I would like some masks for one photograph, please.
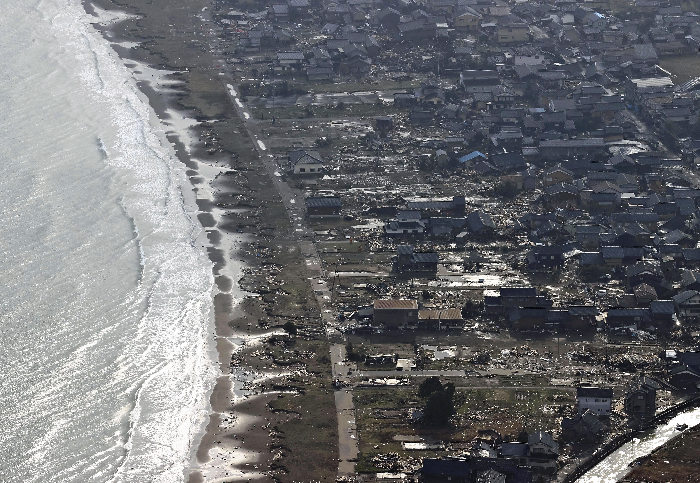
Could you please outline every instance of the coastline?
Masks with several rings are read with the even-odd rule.
[[[448,451],[461,455],[478,428],[476,421],[493,425],[491,429],[504,435],[503,440],[515,440],[515,435],[554,428],[552,436],[558,437],[559,416],[570,414],[574,409],[571,391],[583,381],[590,385],[604,385],[619,397],[623,391],[627,394],[629,383],[636,382],[630,364],[644,373],[665,379],[668,375],[665,365],[658,363],[655,352],[663,342],[682,342],[684,349],[694,350],[685,337],[692,334],[687,327],[675,327],[671,322],[668,336],[653,331],[658,343],[641,344],[637,349],[620,337],[611,342],[607,337],[567,336],[564,347],[587,355],[562,362],[559,349],[561,337],[537,339],[533,345],[527,334],[515,335],[517,327],[504,326],[473,309],[475,301],[481,300],[481,290],[472,283],[457,284],[460,288],[453,292],[451,284],[438,283],[439,298],[433,297],[430,280],[425,284],[400,277],[392,277],[393,285],[387,292],[383,278],[388,274],[389,253],[396,250],[395,242],[388,238],[372,236],[364,245],[364,229],[377,226],[376,218],[367,219],[366,214],[373,214],[372,191],[404,177],[407,182],[391,190],[402,195],[404,200],[394,198],[388,202],[387,211],[399,210],[406,200],[405,192],[413,193],[420,183],[427,189],[420,196],[454,194],[466,189],[478,194],[469,208],[494,208],[494,221],[508,224],[522,214],[523,206],[535,209],[554,209],[547,199],[533,199],[526,192],[510,203],[488,176],[471,180],[475,172],[461,167],[454,177],[444,172],[432,176],[431,170],[414,163],[418,158],[411,148],[434,150],[433,146],[420,140],[427,130],[414,125],[405,132],[405,111],[387,110],[379,103],[358,109],[351,106],[359,129],[348,129],[355,121],[336,121],[338,113],[302,105],[317,99],[333,99],[333,95],[314,92],[320,88],[310,79],[301,80],[296,71],[286,72],[285,55],[278,55],[277,64],[273,57],[273,45],[257,47],[252,31],[259,32],[273,24],[273,29],[286,24],[276,10],[266,6],[269,15],[264,21],[265,12],[242,14],[227,9],[230,5],[210,0],[175,0],[154,6],[152,0],[80,0],[100,2],[113,12],[124,8],[131,16],[119,24],[115,23],[102,29],[105,40],[110,41],[139,88],[140,119],[147,117],[164,127],[158,129],[160,141],[170,149],[165,157],[177,178],[170,186],[178,187],[166,196],[159,196],[154,205],[163,200],[187,200],[188,229],[174,232],[174,239],[184,232],[191,234],[185,249],[196,252],[199,260],[197,274],[207,276],[200,307],[205,310],[182,335],[197,335],[181,354],[195,354],[190,348],[199,343],[205,350],[196,352],[200,364],[193,369],[179,370],[172,375],[205,375],[203,384],[191,384],[162,392],[165,410],[152,419],[164,427],[189,429],[188,434],[160,438],[162,443],[180,442],[180,452],[166,461],[177,463],[177,469],[165,480],[197,483],[213,481],[275,481],[281,483],[301,481],[320,481],[331,478],[342,481],[357,474],[386,469],[385,456],[411,457],[412,453],[394,453],[399,448],[398,427],[422,433],[407,416],[428,402],[413,398],[409,390],[395,399],[396,403],[375,411],[376,403],[384,403],[385,392],[377,396],[355,391],[357,411],[353,405],[351,393],[341,389],[345,382],[344,353],[342,344],[334,345],[328,360],[329,341],[338,342],[331,329],[351,314],[362,315],[356,308],[366,306],[386,295],[415,299],[421,308],[458,308],[466,299],[468,316],[454,318],[470,323],[463,328],[476,332],[485,325],[496,333],[505,329],[503,338],[468,334],[462,340],[475,340],[455,349],[455,361],[439,362],[438,351],[442,346],[439,333],[433,337],[411,336],[414,344],[383,350],[379,353],[408,356],[427,363],[426,353],[435,352],[430,368],[450,369],[437,374],[448,378],[459,375],[451,369],[465,370],[467,375],[496,377],[486,389],[474,378],[459,387],[461,407],[455,409],[456,430],[449,433],[436,432]],[[522,232],[507,229],[491,239],[483,239],[483,250],[473,250],[475,245],[482,246],[482,236],[476,236],[472,244],[430,247],[446,253],[446,264],[435,274],[474,279],[460,273],[473,271],[490,274],[506,269],[506,273],[494,277],[488,288],[502,288],[512,283],[527,284],[536,296],[538,289],[553,301],[560,327],[568,330],[569,306],[586,303],[592,314],[585,326],[592,330],[600,318],[593,315],[604,314],[611,297],[631,292],[633,287],[629,284],[607,292],[598,290],[600,285],[591,274],[580,272],[581,267],[567,262],[553,285],[532,266],[526,267],[518,262],[528,247],[511,248],[523,241]],[[640,137],[658,151],[652,155],[673,154],[672,169],[661,163],[658,172],[651,175],[657,181],[670,168],[680,185],[692,187],[698,184],[685,168],[676,170],[677,165],[693,160],[685,156],[677,157],[660,142],[673,147],[678,138],[669,125],[670,140],[647,139],[648,128],[631,110],[618,102],[613,110],[628,135]],[[330,173],[314,186],[306,182],[308,167],[300,177],[284,175],[289,148],[325,147],[340,170],[338,178]],[[393,86],[407,78],[402,70],[397,76],[392,70],[404,68],[396,59],[403,59],[406,45],[394,43],[376,57],[375,69],[370,67],[370,76],[353,86],[364,91],[351,94],[365,101],[367,85]],[[311,196],[330,195],[345,199],[348,192],[346,210],[342,221],[325,224],[313,220]],[[401,126],[400,138],[373,143],[373,134],[362,136],[369,114],[397,114],[397,127]],[[569,438],[562,432],[560,454],[552,445],[551,457],[573,466],[579,462],[579,456],[590,453],[587,446],[564,444]],[[315,471],[314,466],[328,468],[333,449],[329,441],[333,438],[328,394],[335,394],[338,457],[338,473]],[[616,439],[600,448],[595,458],[631,439],[633,435],[619,434],[625,427],[624,415],[617,410],[608,427]],[[306,51],[304,58],[315,64],[306,49],[314,44],[325,17],[314,17],[311,28],[303,31],[305,24],[296,25],[304,37],[291,39]],[[308,92],[298,107],[290,97],[286,111],[274,110],[278,82],[284,82],[285,92]],[[645,186],[644,181],[649,173],[637,173],[639,183],[629,182],[629,189],[642,197],[649,192],[668,190],[670,202],[678,196],[671,186]],[[481,112],[464,92],[457,90],[453,100],[466,103],[463,117],[489,120],[487,111]],[[422,70],[427,58],[439,58],[442,48],[430,45],[428,50],[436,54],[416,58],[408,77],[416,88]],[[470,264],[462,265],[467,249],[484,252],[493,263],[486,271]],[[430,131],[441,137],[460,128],[459,120],[455,123],[445,119],[441,110]],[[391,162],[392,155],[384,156],[381,151],[387,146],[400,157],[393,167],[387,166],[377,183],[365,181],[374,177],[371,170],[364,169],[376,156],[374,173],[381,174],[383,161]],[[591,80],[589,71],[573,69],[571,83],[566,86],[576,98],[575,81]],[[600,136],[611,155],[617,152],[607,132],[587,130],[583,135]],[[179,408],[190,418],[184,424],[163,424]],[[485,367],[477,350],[490,352],[507,347]],[[356,284],[351,279],[341,286],[340,277],[356,276],[373,278],[376,283]],[[333,245],[348,240],[363,240],[357,252]],[[389,344],[391,337],[382,335],[380,343],[362,351],[369,355]],[[456,70],[440,80],[446,94],[454,85]],[[339,143],[331,146],[331,136],[321,136],[340,126],[349,133],[338,134]],[[482,407],[471,403],[485,394],[491,394],[495,404]],[[193,396],[188,402],[168,401],[167,395],[176,395],[186,392]],[[459,150],[476,149],[472,143],[484,144],[465,135]],[[624,76],[618,72],[606,76],[598,72],[606,82],[624,82]],[[651,244],[651,258],[659,258],[662,264],[672,262]],[[382,373],[352,371],[348,369],[348,380]],[[341,77],[332,81],[340,87],[323,86],[322,90],[335,91],[349,84]],[[553,243],[573,237],[572,233],[557,233],[555,239],[545,238],[545,243]],[[594,222],[604,227],[615,224],[614,217],[595,218]],[[133,449],[148,448],[144,453],[150,458],[158,453],[142,441]],[[167,334],[162,333],[149,340],[152,347],[167,339]],[[593,187],[597,179],[591,175],[582,177],[581,183]],[[505,77],[494,76],[494,82],[509,87],[506,73],[501,72]],[[511,351],[510,341],[521,341],[525,336],[528,343]],[[130,88],[129,93],[133,95],[134,81],[121,77],[121,84]],[[142,465],[161,473],[152,457]],[[292,74],[293,90],[278,74]],[[185,299],[191,300],[192,284],[184,284]],[[358,38],[339,39],[353,44],[374,39]],[[318,115],[319,111],[331,114],[308,121],[295,120]],[[98,8],[85,7],[103,18],[111,18]],[[544,155],[542,170],[537,166],[537,172],[546,174],[549,163]],[[371,141],[366,145],[353,148],[353,139]],[[338,379],[329,381],[327,371],[329,363]],[[660,400],[666,405],[676,397],[664,393]],[[368,32],[381,36],[383,25],[370,28]],[[513,365],[516,357],[518,370],[500,371],[502,367]],[[673,290],[659,295],[668,300],[678,287],[674,285]],[[277,37],[281,44],[291,37],[285,32]],[[543,352],[542,362],[532,363],[532,358]],[[640,310],[655,311],[637,300]],[[543,410],[532,418],[532,405]],[[575,296],[576,290],[587,293],[583,300]],[[421,82],[422,89],[415,97],[429,94]],[[152,109],[144,111],[142,104],[145,98]],[[360,217],[365,225],[348,224]],[[581,213],[570,210],[566,215],[575,218]],[[607,357],[610,343],[614,354],[620,357]],[[392,420],[397,414],[402,418],[401,425]],[[600,354],[605,344],[605,367]],[[175,154],[183,164],[171,163]],[[338,272],[338,265],[345,265],[348,271]],[[554,368],[560,377],[548,377]],[[378,98],[384,101],[387,96],[377,91]],[[175,266],[176,271],[188,266],[183,263]],[[346,109],[345,102],[338,102],[336,107]],[[479,229],[462,233],[478,235]],[[556,341],[556,359],[553,351],[552,340]],[[454,160],[460,152],[456,150],[450,154]],[[692,218],[692,206],[688,206],[687,215]],[[480,375],[475,373],[473,364],[478,364]],[[633,207],[624,205],[621,209],[634,211]],[[568,125],[564,137],[573,132]],[[345,173],[345,166],[353,168],[351,173]],[[528,241],[538,245],[537,236]],[[415,169],[415,176],[403,173]],[[327,110],[332,108],[331,102],[325,102]],[[368,256],[361,253],[371,246]],[[533,399],[522,391],[533,392]],[[582,132],[588,128],[572,126]],[[264,5],[251,5],[251,9],[260,8]],[[351,95],[346,92],[335,100]],[[247,22],[237,18],[250,16]],[[330,131],[324,125],[330,119]],[[533,93],[539,92],[535,81]],[[315,419],[325,411],[325,418]],[[202,361],[207,370],[202,372]],[[679,254],[677,246],[672,253]],[[332,288],[327,287],[332,278]],[[133,469],[130,464],[123,467]]]
[[[317,317],[304,303],[301,309],[270,311],[268,295],[254,295],[267,291],[264,273],[260,273],[261,253],[267,250],[266,243],[283,240],[280,257],[265,255],[267,265],[284,265],[292,279],[299,279],[305,269],[293,252],[296,244],[278,193],[258,162],[257,155],[245,132],[235,124],[242,122],[229,106],[225,85],[208,73],[214,60],[207,51],[189,51],[187,40],[176,36],[169,40],[158,34],[179,22],[190,23],[193,37],[198,34],[197,15],[210,2],[203,0],[169,7],[170,18],[160,18],[152,13],[158,8],[143,0],[129,0],[129,5],[103,0],[82,0],[86,12],[96,17],[112,10],[129,13],[128,19],[94,24],[131,72],[158,119],[167,127],[165,134],[179,160],[185,165],[197,206],[197,217],[207,238],[203,244],[213,265],[214,341],[220,373],[209,395],[208,412],[192,445],[189,474],[183,477],[190,483],[243,480],[276,481],[290,471],[280,462],[291,450],[280,442],[279,426],[301,418],[299,411],[272,408],[282,393],[299,390],[287,380],[291,373],[258,357],[260,342],[272,335],[282,333],[279,316],[292,320]],[[193,83],[202,91],[219,90],[221,101],[197,98]],[[173,52],[169,55],[151,49],[150,45],[156,38]],[[239,134],[223,142],[221,132]]]

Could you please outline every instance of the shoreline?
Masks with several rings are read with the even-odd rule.
[[[160,84],[163,79],[177,74],[177,72],[164,71],[145,66],[128,55],[130,50],[115,34],[114,28],[119,24],[129,19],[129,15],[113,14],[112,18],[103,18],[111,12],[105,8],[96,9],[94,0],[82,0],[82,5],[88,15],[95,17],[100,22],[92,22],[93,27],[108,43],[130,73],[139,91],[143,95],[151,110],[151,123],[155,125],[163,138],[163,142],[168,143],[173,154],[183,165],[190,190],[185,183],[181,192],[190,215],[197,218],[201,230],[195,240],[205,250],[212,265],[212,274],[214,278],[211,295],[212,309],[208,330],[215,329],[215,336],[209,345],[211,350],[211,362],[218,364],[221,375],[221,359],[223,354],[218,340],[220,329],[217,323],[218,314],[223,308],[214,301],[222,292],[216,266],[221,264],[214,255],[217,243],[213,243],[207,231],[208,224],[202,222],[202,215],[208,212],[201,207],[201,200],[198,194],[197,183],[193,182],[193,175],[199,167],[194,158],[197,147],[192,129],[197,123],[192,119],[188,119],[186,112],[174,111],[172,96],[164,87],[158,88],[153,83]],[[220,374],[208,392],[207,405],[203,410],[209,417],[203,416],[199,425],[194,431],[195,435],[190,446],[190,463],[186,471],[191,472],[192,463],[197,461],[198,450],[207,434],[211,419],[215,414],[213,409],[214,403],[227,395],[226,389],[219,389]],[[171,122],[176,115],[188,120],[192,127],[177,126]],[[167,84],[180,86],[183,82],[173,81]],[[153,80],[147,80],[148,72],[152,73]],[[229,283],[229,290],[234,285]]]
[[[286,374],[280,371],[258,372],[254,366],[242,368],[231,364],[232,357],[244,362],[259,339],[280,332],[258,327],[259,309],[251,299],[255,295],[240,287],[247,270],[253,268],[256,256],[246,250],[259,236],[259,231],[249,224],[245,230],[238,228],[236,222],[248,218],[248,208],[236,212],[234,198],[251,191],[246,178],[236,181],[238,171],[234,165],[233,153],[224,149],[213,156],[208,153],[204,133],[209,126],[208,116],[199,115],[195,109],[185,109],[179,101],[189,88],[186,78],[188,59],[183,58],[183,66],[170,66],[160,61],[155,68],[142,54],[144,41],[126,30],[125,24],[135,17],[138,24],[151,21],[139,11],[134,17],[92,24],[108,42],[131,73],[141,93],[146,97],[157,118],[164,127],[164,134],[178,159],[184,164],[198,210],[194,212],[208,241],[204,247],[211,262],[215,284],[212,291],[215,362],[219,367],[219,374],[209,393],[207,413],[192,443],[189,470],[183,480],[191,483],[239,480],[271,481],[270,472],[273,461],[280,456],[271,451],[270,429],[291,418],[285,413],[272,414],[267,407],[280,391],[264,391],[260,388],[266,384],[272,385]],[[82,0],[85,11],[99,20],[98,10],[128,12],[135,6],[116,5],[109,0]],[[244,139],[247,135],[242,132],[238,135]],[[124,45],[139,45],[136,49]],[[255,282],[245,283],[254,288]]]

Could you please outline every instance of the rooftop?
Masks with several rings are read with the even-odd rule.
[[[413,300],[390,299],[386,299],[382,300],[374,300],[374,310],[380,309],[391,310],[396,309],[413,310],[417,310],[418,306],[417,301]]]

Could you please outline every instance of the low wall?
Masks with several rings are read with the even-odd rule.
[[[627,432],[619,435],[615,437],[604,445],[589,458],[578,466],[561,481],[564,483],[570,483],[574,482],[594,467],[612,453],[631,440],[639,433],[666,422],[684,410],[700,406],[700,394],[669,408],[659,413],[641,429]]]

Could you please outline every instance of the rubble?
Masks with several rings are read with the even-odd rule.
[[[380,367],[363,366],[357,380],[336,380],[336,389],[405,390],[414,386],[417,371],[459,372],[462,392],[474,388],[509,399],[510,422],[498,420],[498,405],[462,406],[453,419],[454,434],[496,422],[533,430],[527,394],[514,388],[553,392],[540,409],[548,431],[558,435],[560,419],[573,415],[565,390],[588,384],[613,387],[618,401],[637,373],[672,379],[667,370],[685,363],[663,361],[657,356],[663,346],[690,353],[696,346],[700,284],[698,141],[699,67],[682,83],[658,65],[697,50],[699,22],[682,8],[635,4],[602,7],[495,2],[466,6],[431,0],[415,8],[356,2],[322,2],[316,9],[289,1],[260,12],[231,15],[229,5],[220,1],[213,15],[224,31],[226,62],[234,66],[242,96],[255,114],[249,123],[266,141],[281,182],[308,204],[306,224],[329,290],[324,303],[327,328],[357,345],[362,343],[397,359]],[[282,267],[263,264],[256,281],[269,319],[284,319],[276,301],[294,294],[277,280]],[[369,459],[377,469],[411,475],[419,465],[401,463],[402,453],[383,453]],[[280,353],[260,350],[260,359],[291,362],[307,356],[273,343]],[[606,423],[612,435],[626,426],[625,417],[615,411]],[[388,300],[408,302],[385,317],[376,303]],[[561,462],[591,449],[563,446]],[[264,260],[269,254],[252,245],[248,251]],[[413,344],[414,350],[392,350],[400,343]],[[319,330],[309,323],[302,331]]]

